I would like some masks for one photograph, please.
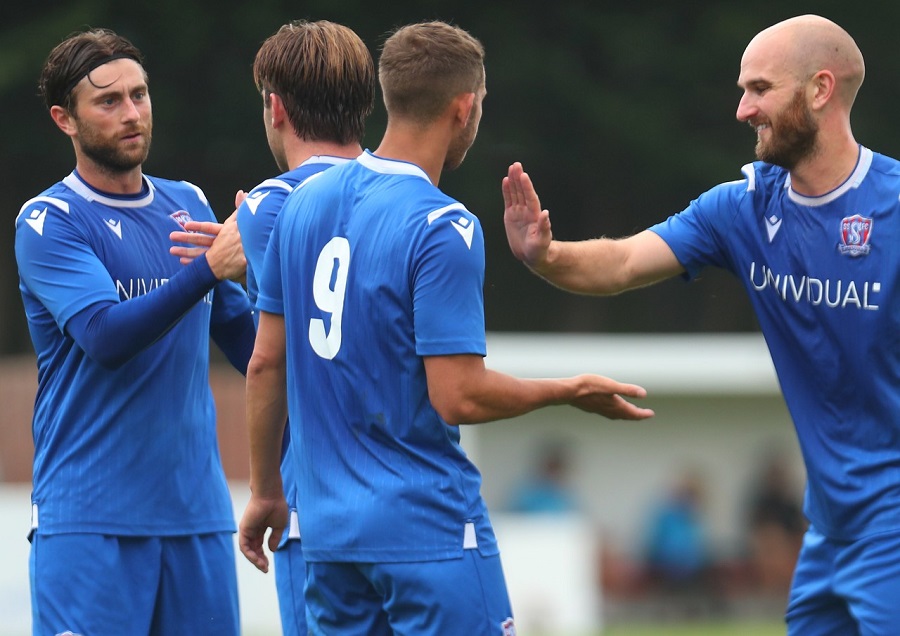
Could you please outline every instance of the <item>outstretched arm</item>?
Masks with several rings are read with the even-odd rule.
[[[683,269],[666,243],[654,233],[645,231],[631,237],[617,240],[604,238],[573,242],[553,241],[549,213],[540,207],[540,201],[530,178],[519,162],[510,165],[507,177],[501,182],[504,201],[504,223],[509,244],[513,254],[533,271],[551,283],[563,289],[577,293],[595,295],[608,295],[651,284],[681,273]]]
[[[522,379],[485,368],[484,359],[479,355],[452,355],[448,356],[429,356],[424,359],[430,401],[435,409],[448,424],[454,425],[479,423],[514,417],[552,404],[569,404],[587,412],[599,414],[611,419],[641,420],[654,416],[653,410],[635,406],[624,398],[644,398],[647,392],[640,386],[621,383],[605,377],[589,374],[557,379]]]

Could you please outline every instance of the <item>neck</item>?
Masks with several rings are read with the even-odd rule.
[[[384,137],[374,154],[380,157],[405,161],[416,165],[423,169],[436,187],[439,183],[450,142],[449,128],[445,126],[437,125],[420,125],[408,123],[393,123],[389,121]]]
[[[127,195],[140,193],[143,186],[143,180],[142,169],[140,165],[125,172],[115,172],[101,166],[92,161],[80,157],[76,163],[76,168],[81,179],[93,188],[106,193]]]
[[[291,139],[285,141],[285,155],[290,169],[295,169],[310,158],[317,155],[324,155],[352,159],[363,153],[360,144],[355,142],[346,144],[324,141],[306,141],[293,136]]]
[[[835,189],[847,180],[856,167],[859,157],[859,145],[849,133],[830,143],[821,143],[814,153],[791,170],[791,186],[794,191],[805,196],[821,196]]]

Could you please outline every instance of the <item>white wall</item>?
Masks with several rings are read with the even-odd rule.
[[[602,602],[596,590],[596,561],[586,554],[600,537],[625,553],[636,553],[646,511],[683,467],[697,467],[708,477],[708,515],[715,545],[723,551],[733,550],[740,540],[742,500],[765,451],[775,447],[787,453],[801,483],[803,471],[794,435],[763,340],[756,334],[733,336],[565,336],[489,334],[487,366],[526,377],[561,376],[593,371],[622,381],[642,384],[650,393],[645,403],[656,410],[656,418],[642,422],[613,422],[566,407],[554,407],[513,420],[463,429],[463,445],[484,475],[483,493],[494,517],[520,630],[533,628],[552,615],[556,624],[539,625],[544,628],[561,627],[570,633],[601,624]],[[573,463],[572,486],[584,508],[584,517],[572,521],[545,522],[504,515],[499,511],[515,483],[527,474],[536,446],[548,438],[571,443]],[[28,559],[29,486],[0,486],[0,611],[4,635],[30,634],[27,563]],[[242,617],[245,636],[279,633],[273,576],[259,573],[239,555],[238,567]],[[232,483],[236,516],[241,514],[247,494],[246,483]],[[549,581],[555,584],[544,593],[545,611],[536,612],[539,586]]]
[[[29,636],[31,632],[30,599],[28,564],[30,545],[26,538],[30,522],[30,485],[0,483],[0,565],[0,632],[5,636]],[[280,623],[278,614],[273,575],[260,573],[239,554],[237,565],[242,631],[245,636],[266,636],[280,634]],[[243,511],[249,492],[246,483],[231,483],[235,513],[238,517]]]

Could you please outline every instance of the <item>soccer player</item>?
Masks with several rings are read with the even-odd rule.
[[[247,286],[251,302],[255,305],[258,294],[258,273],[262,272],[265,253],[272,227],[288,193],[302,181],[332,166],[359,156],[366,119],[373,109],[375,91],[374,64],[366,45],[350,28],[327,21],[309,22],[297,21],[283,26],[263,43],[256,56],[253,69],[255,85],[263,97],[265,130],[274,159],[282,174],[263,182],[251,190],[237,211],[237,220],[247,261]],[[286,498],[290,505],[289,525],[275,554],[275,576],[284,635],[307,635],[302,589],[305,583],[306,570],[301,548],[296,486],[289,454],[289,428],[285,428],[282,452],[282,478]]]
[[[854,40],[841,27],[819,16],[808,15],[787,19],[755,35],[742,56],[738,86],[743,91],[736,117],[757,131],[756,162],[743,167],[743,179],[713,187],[671,218],[625,240],[553,241],[548,213],[542,210],[532,183],[519,164],[513,164],[503,182],[506,230],[512,251],[536,273],[564,289],[586,294],[613,294],[680,274],[692,279],[707,265],[726,268],[736,275],[749,294],[768,345],[800,443],[808,477],[805,511],[810,523],[796,569],[786,615],[789,634],[896,634],[900,622],[900,420],[900,163],[856,143],[850,125],[850,111],[864,76],[864,60]]]
[[[152,135],[152,110],[141,53],[130,41],[108,30],[94,29],[71,35],[50,52],[38,83],[53,122],[73,141],[75,171],[23,205],[17,219],[15,251],[20,275],[20,288],[38,364],[38,389],[33,416],[34,456],[30,571],[34,634],[238,634],[239,628],[232,505],[217,447],[214,403],[208,381],[210,335],[238,369],[245,372],[254,337],[252,313],[244,290],[230,279],[242,276],[246,267],[235,222],[226,223],[206,253],[185,268],[169,251],[171,233],[193,218],[210,224],[216,219],[203,193],[190,183],[150,177],[142,172]]]
[[[387,130],[377,150],[312,177],[290,194],[272,231],[256,306],[261,310],[256,344],[248,373],[248,420],[251,442],[251,498],[240,525],[240,549],[260,570],[269,566],[262,546],[266,529],[273,528],[267,545],[274,549],[288,517],[278,468],[285,415],[290,412],[291,450],[298,481],[300,523],[307,566],[307,617],[311,634],[513,634],[513,620],[496,541],[480,491],[480,475],[459,446],[459,425],[513,417],[545,405],[566,403],[614,418],[641,419],[653,415],[622,397],[643,397],[644,389],[598,376],[525,380],[486,370],[482,288],[484,272],[483,234],[476,216],[437,188],[442,170],[457,168],[476,136],[486,89],[483,46],[467,32],[441,21],[403,26],[384,42],[379,64],[379,77],[388,114]]]

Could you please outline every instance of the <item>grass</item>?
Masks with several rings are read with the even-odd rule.
[[[629,625],[613,625],[600,632],[592,634],[568,634],[547,632],[522,634],[522,636],[785,636],[786,632],[785,624],[780,620],[760,621],[746,620],[744,621],[712,621],[657,623],[651,622]]]
[[[596,636],[785,636],[786,632],[785,624],[781,620],[760,622],[744,621],[681,623],[659,624],[644,624],[632,626],[612,626]]]

